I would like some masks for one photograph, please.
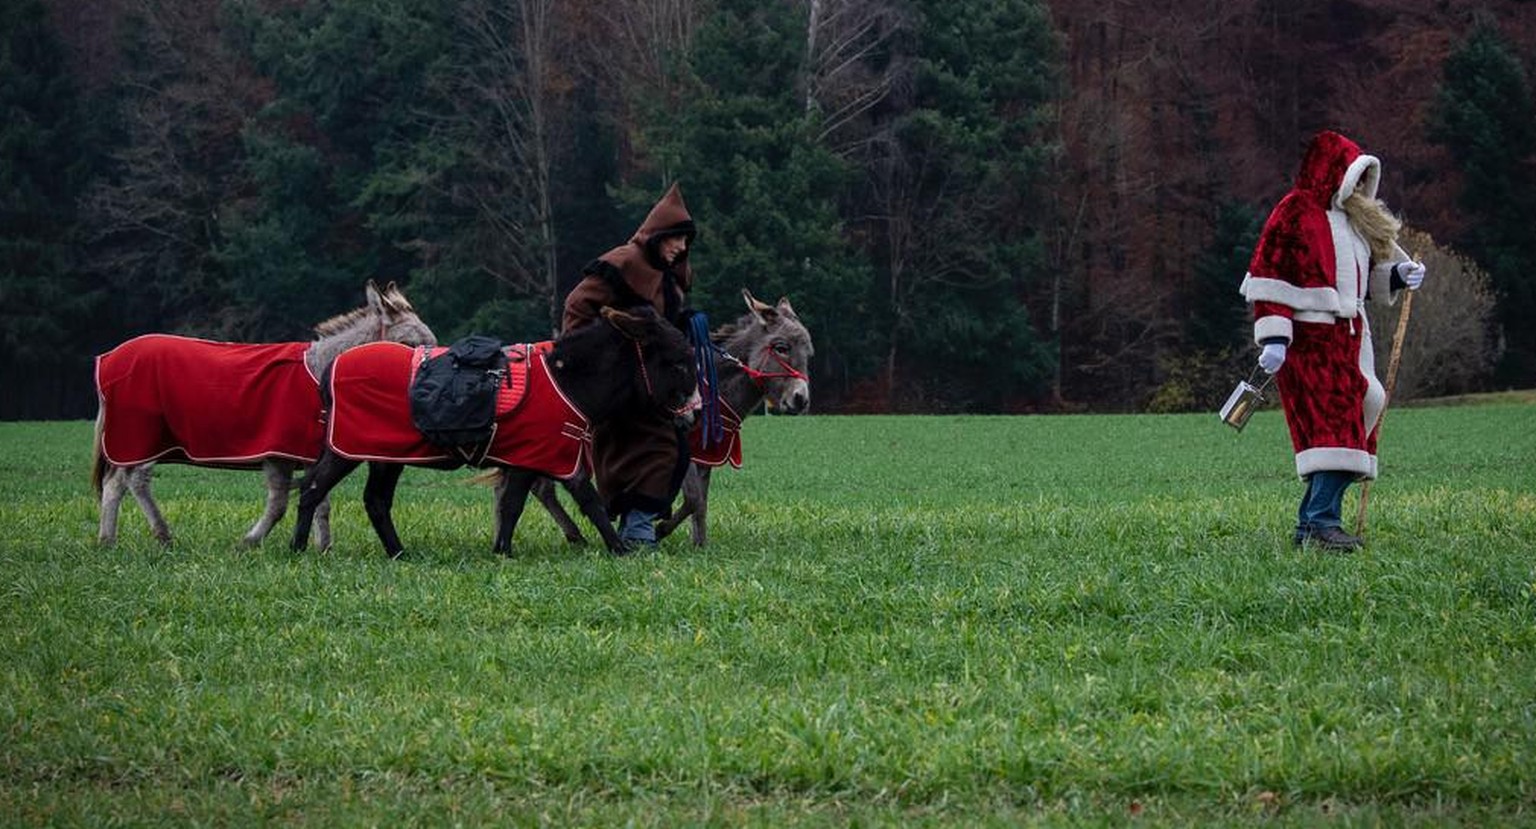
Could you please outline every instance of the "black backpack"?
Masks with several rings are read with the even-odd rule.
[[[444,352],[421,362],[410,388],[411,415],[415,426],[432,444],[447,448],[475,447],[488,443],[494,432],[498,390],[506,374],[507,358],[500,340],[481,335],[469,335],[455,342]]]

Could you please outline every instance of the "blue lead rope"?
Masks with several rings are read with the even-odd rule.
[[[694,349],[696,370],[702,401],[703,447],[707,448],[723,440],[723,429],[718,388],[718,380],[713,345],[710,337],[707,316],[702,312],[694,312],[689,319],[688,337]]]

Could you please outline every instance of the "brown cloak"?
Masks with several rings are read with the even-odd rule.
[[[661,260],[657,246],[662,238],[681,234],[693,239],[696,229],[675,183],[653,208],[628,242],[607,252],[583,268],[583,278],[566,297],[562,330],[573,330],[594,322],[603,306],[630,307],[647,304],[679,328],[683,323],[686,297],[693,280],[686,249],[669,268]],[[668,516],[689,460],[686,435],[669,416],[655,412],[614,423],[593,433],[593,461],[595,484],[614,516],[635,507]]]

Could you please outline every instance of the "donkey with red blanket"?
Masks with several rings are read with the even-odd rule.
[[[109,545],[116,541],[119,508],[125,492],[133,493],[158,540],[169,545],[173,536],[150,491],[151,467],[158,461],[211,467],[265,470],[268,494],[265,512],[243,537],[248,546],[261,542],[285,511],[295,468],[315,462],[325,444],[318,379],[337,356],[350,347],[380,340],[418,346],[436,344],[435,336],[392,282],[382,291],[371,281],[366,285],[367,305],[317,324],[315,341],[265,344],[228,343],[162,334],[143,334],[96,358],[95,379],[100,403],[96,426],[93,484],[100,495],[99,542]],[[328,539],[328,523],[323,515],[318,530]]]
[[[811,336],[785,296],[774,305],[763,303],[744,288],[742,292],[748,311],[734,323],[722,326],[710,334],[718,359],[717,382],[721,412],[719,434],[710,434],[703,419],[695,423],[689,435],[692,463],[682,482],[682,505],[657,525],[657,539],[665,538],[689,518],[692,542],[699,547],[707,543],[708,495],[712,470],[726,464],[739,469],[743,463],[741,432],[742,419],[767,402],[779,414],[798,415],[808,410],[810,403],[809,362],[814,353]],[[543,504],[571,544],[585,543],[582,533],[560,503],[550,480],[541,480],[533,486],[533,494]],[[565,482],[567,489],[580,504],[584,499],[597,497],[590,480],[579,478]]]
[[[700,405],[692,353],[684,334],[646,308],[626,312],[604,307],[602,324],[587,325],[550,343],[511,347],[500,386],[518,391],[497,394],[494,421],[487,438],[465,447],[434,444],[420,431],[412,410],[412,383],[417,371],[429,352],[382,344],[350,350],[335,362],[324,387],[330,411],[326,449],[302,482],[292,548],[307,547],[311,517],[332,488],[365,461],[370,465],[364,492],[365,509],[388,555],[399,558],[404,549],[391,517],[395,489],[404,465],[451,469],[467,465],[505,469],[508,483],[498,500],[494,551],[507,553],[531,483],[541,475],[570,478],[588,467],[587,445],[592,427],[633,412],[657,408],[686,419]],[[604,518],[610,550],[620,552],[623,547]]]

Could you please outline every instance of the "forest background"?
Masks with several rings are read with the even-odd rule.
[[[769,301],[787,295],[815,335],[815,409],[825,412],[1171,411],[1213,409],[1253,363],[1247,311],[1236,291],[1264,216],[1289,186],[1305,144],[1317,129],[1337,128],[1383,160],[1382,197],[1408,221],[1410,248],[1430,265],[1399,393],[1410,396],[1536,386],[1536,112],[1530,80],[1536,61],[1536,4],[1527,0],[985,0],[4,0],[0,47],[0,419],[78,418],[94,413],[91,357],[140,332],[165,331],[240,341],[306,340],[314,323],[361,304],[365,280],[397,280],[444,341],[474,330],[521,341],[548,338],[583,263],[625,239],[669,182],[679,181],[698,224],[693,303],[721,324],[740,313],[742,287]],[[1394,314],[1376,321],[1378,350],[1389,340]]]

